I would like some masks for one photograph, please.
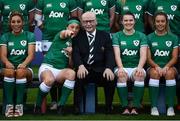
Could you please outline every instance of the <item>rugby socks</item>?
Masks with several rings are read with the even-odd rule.
[[[133,97],[134,95],[133,100],[133,106],[137,108],[141,107],[140,106],[140,103],[144,93],[144,81],[136,81],[134,82],[133,93]]]
[[[21,79],[16,79],[16,95],[17,93],[16,97],[17,95],[16,100],[16,104],[23,104],[24,96],[24,91],[25,93],[27,79],[25,78]]]
[[[149,83],[149,92],[151,103],[151,107],[157,107],[158,98],[159,92],[159,80],[150,78]]]
[[[175,102],[176,90],[176,83],[175,79],[171,79],[173,80],[166,80],[166,98],[168,106],[169,107],[173,107]]]
[[[117,83],[117,89],[118,95],[120,99],[122,107],[127,107],[128,105],[128,92],[127,83],[126,82],[124,83]]]
[[[36,105],[40,107],[41,107],[42,101],[45,96],[46,98],[46,96],[50,90],[51,88],[52,87],[48,86],[43,82],[42,82],[39,87],[38,95],[37,96]]]
[[[15,80],[14,78],[4,77],[4,97],[5,95],[6,104],[13,104],[13,98],[14,94],[15,82],[14,84]]]
[[[76,81],[65,80],[65,81],[62,88],[60,100],[58,103],[58,106],[64,106],[69,96],[74,88],[75,82]]]

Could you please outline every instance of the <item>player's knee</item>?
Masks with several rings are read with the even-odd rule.
[[[55,79],[51,71],[47,70],[43,71],[40,75],[40,80],[44,82],[47,86],[52,86],[54,84],[55,80]]]
[[[15,70],[13,69],[9,69],[5,68],[4,70],[3,68],[3,76],[6,77],[10,77],[10,78],[14,77],[15,73]]]
[[[173,69],[169,69],[171,70],[168,70],[165,76],[165,78],[170,79],[174,79],[176,74],[174,70]]]
[[[50,77],[43,78],[43,82],[48,86],[52,86],[54,84],[55,80],[53,77],[49,76]]]
[[[27,69],[17,69],[16,72],[16,79],[19,79],[26,78],[27,73]]]
[[[128,78],[127,76],[119,76],[117,82],[119,83],[123,83],[127,82]]]
[[[68,80],[75,80],[75,74],[76,74],[74,70],[70,69],[68,69],[65,73],[65,78]]]
[[[141,76],[137,76],[133,75],[133,79],[136,81],[141,81],[141,82],[145,80],[146,74],[144,72]]]
[[[149,74],[150,78],[152,78],[159,79],[160,77],[159,73],[158,72],[158,71],[153,68],[151,68]]]

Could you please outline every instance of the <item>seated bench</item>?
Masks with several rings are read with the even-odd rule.
[[[86,93],[85,91],[85,96],[83,97],[81,102],[80,105],[80,109],[81,113],[88,114],[96,113],[95,112],[97,102],[95,101],[97,101],[96,96],[97,98],[97,91],[96,87],[97,88],[95,84],[91,83],[87,85],[85,89]],[[164,82],[166,82],[162,80],[159,82],[161,82],[159,86],[159,90],[158,105],[158,109],[160,114],[166,114],[166,102],[165,87],[165,83],[161,83]],[[134,97],[132,97],[132,93],[129,93],[129,98],[130,100]],[[177,79],[180,80],[180,76],[179,75]]]
[[[96,89],[96,85],[94,83],[90,83],[86,85],[85,90],[85,94],[84,96],[86,97],[82,97],[80,105],[80,112],[86,114],[95,113],[96,107],[96,93],[97,93]]]

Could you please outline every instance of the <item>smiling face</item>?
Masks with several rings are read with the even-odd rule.
[[[97,23],[96,19],[96,15],[92,12],[87,12],[83,14],[82,17],[82,25],[87,32],[92,33],[96,28]]]
[[[162,15],[158,15],[155,17],[154,24],[157,32],[162,33],[168,32],[167,31],[167,23],[168,25],[167,21],[166,16]]]
[[[11,17],[10,21],[10,25],[11,29],[14,34],[18,34],[21,33],[23,26],[23,20],[22,19],[19,15],[15,15]]]
[[[124,15],[122,21],[123,26],[125,31],[130,31],[134,29],[135,21],[134,17],[132,15],[126,14],[128,15]]]

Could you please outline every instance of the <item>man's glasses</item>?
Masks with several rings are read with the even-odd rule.
[[[95,20],[94,20],[84,20],[82,21],[84,24],[91,23],[95,22]]]

